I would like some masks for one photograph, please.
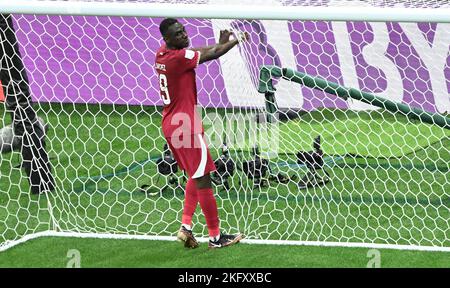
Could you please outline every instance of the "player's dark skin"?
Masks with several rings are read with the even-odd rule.
[[[233,33],[228,30],[221,30],[220,32],[219,43],[212,46],[199,48],[191,48],[195,51],[200,51],[201,55],[200,54],[199,64],[216,59],[223,55],[239,43],[238,39],[230,40],[230,37]],[[184,26],[180,23],[176,22],[168,28],[166,35],[163,38],[168,49],[173,49],[175,50],[189,47],[190,40]],[[195,179],[197,188],[201,189],[212,188],[212,181],[209,173],[201,177]],[[246,41],[250,38],[246,32],[244,35]]]

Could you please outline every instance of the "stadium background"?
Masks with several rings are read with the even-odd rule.
[[[14,15],[21,50],[30,79],[34,100],[40,104],[38,112],[60,128],[67,127],[67,131],[51,132],[52,139],[58,140],[88,134],[74,144],[80,144],[90,136],[102,134],[102,126],[132,127],[129,132],[135,137],[155,136],[156,141],[144,141],[136,148],[135,143],[125,144],[127,138],[117,139],[127,152],[145,153],[148,147],[160,146],[162,140],[157,138],[158,116],[152,106],[161,104],[153,68],[154,52],[161,43],[157,26],[160,19],[100,17],[42,16]],[[255,89],[256,67],[262,63],[289,66],[343,85],[353,86],[432,112],[448,112],[448,96],[450,89],[450,58],[447,52],[435,54],[442,64],[442,69],[429,69],[427,63],[431,60],[417,52],[441,45],[448,48],[449,39],[438,37],[436,32],[450,28],[447,24],[351,23],[342,23],[323,21],[258,21],[251,28],[254,32],[249,49],[256,52],[245,61],[256,65],[250,73],[244,68],[237,49],[222,59],[197,70],[200,103],[205,107],[238,107],[257,104],[263,107],[263,96],[248,91]],[[202,258],[196,265],[206,267],[236,266],[235,262],[220,263],[203,251],[182,251],[177,243],[106,240],[62,239],[53,238],[32,241],[3,253],[2,266],[63,266],[67,259],[64,253],[71,248],[79,248],[86,259],[92,259],[84,266],[138,266],[171,267],[189,265],[192,254]],[[241,245],[234,251],[219,252],[247,258],[241,267],[334,267],[361,267],[367,263],[366,249],[307,247],[270,247],[265,255],[258,246]],[[288,83],[279,82],[277,96],[279,106],[311,111],[312,125],[296,138],[312,132],[319,133],[333,127],[340,131],[353,128],[368,135],[391,131],[360,125],[366,114],[355,115],[355,126],[350,126],[346,119],[352,121],[346,112],[329,114],[321,107],[358,110],[368,108],[360,103],[346,102],[333,96]],[[421,147],[425,149],[415,157],[433,161],[439,167],[448,168],[448,140],[436,141],[448,134],[421,126],[419,130],[404,119],[381,113],[369,117],[381,123],[390,122],[394,131],[405,126],[408,138],[418,132],[422,137],[410,147],[401,147],[394,151],[383,151],[388,155],[404,155]],[[409,252],[385,250],[384,266],[448,266],[448,255],[444,253]],[[194,46],[212,45],[212,36],[217,27],[228,27],[232,23],[222,20],[183,20],[186,24]],[[7,208],[15,208],[20,201],[18,217],[27,220],[7,227],[7,234],[16,229],[22,233],[28,229],[39,231],[42,225],[35,223],[38,217],[48,221],[48,216],[41,211],[37,217],[25,215],[23,207],[34,207],[13,191],[5,199],[13,199]],[[90,200],[94,205],[106,197],[108,205],[115,206],[112,201],[129,199],[122,194],[117,198],[103,195],[107,191],[121,193],[118,187],[129,189],[120,179],[95,186],[72,185],[86,193],[99,192]],[[78,162],[66,159],[67,154],[60,154],[58,168],[71,165],[67,176],[102,175],[102,168],[113,169],[99,159],[80,163],[84,166],[76,172]],[[445,192],[439,186],[436,194],[431,193],[431,198],[405,198],[406,203],[432,204],[427,209],[433,210]],[[395,183],[389,175],[385,190],[392,191],[418,176],[407,171],[397,174],[405,180]],[[126,215],[126,208],[111,212],[118,220],[115,227],[126,230],[130,222]],[[110,104],[145,105],[144,115],[153,117],[135,125],[136,115],[143,112],[139,107],[115,106]],[[386,59],[384,63],[370,63],[370,47],[377,48]],[[77,217],[91,217],[97,213],[87,203],[80,203],[80,209],[87,209]],[[343,119],[342,128],[333,123],[329,126],[313,125],[327,119]],[[135,261],[126,254],[132,251],[142,251],[150,247],[154,248]],[[381,176],[393,171],[387,169],[382,172],[373,169],[360,177]],[[357,190],[372,184],[357,181],[350,190],[346,186],[342,191]],[[368,196],[359,203],[370,205],[375,200],[386,201],[384,197],[379,198]],[[94,145],[86,149],[93,154],[97,147],[105,154],[109,145]],[[319,191],[311,198],[314,203],[322,203],[321,193],[327,197],[326,191]],[[116,160],[123,164],[133,163],[134,156],[127,155]],[[385,33],[385,39],[374,38],[374,28]],[[162,246],[173,256],[166,253],[151,258]],[[124,117],[120,119],[107,118],[113,110]],[[342,41],[347,36],[351,49],[342,49]],[[64,146],[57,141],[51,145],[55,151],[60,151]],[[434,188],[427,184],[420,196],[425,196]],[[436,243],[449,238],[445,232],[435,239]],[[92,247],[105,254],[98,261]],[[233,26],[245,29],[247,22],[235,22]],[[402,220],[392,222],[401,234]],[[87,219],[86,224],[97,226],[101,221]],[[437,183],[442,186],[446,178],[439,173]],[[114,133],[106,136],[106,141],[115,142]],[[41,251],[50,246],[56,248],[42,255]],[[45,207],[45,201],[39,200],[40,211]],[[440,206],[437,215],[446,215]],[[352,202],[360,198],[351,196],[348,200]],[[349,261],[342,264],[342,257],[348,257]],[[410,38],[420,40],[412,45]],[[138,170],[132,176],[139,180]],[[285,195],[285,191],[280,191],[281,201]],[[173,211],[169,211],[167,217],[173,218]],[[97,123],[89,131],[89,123]],[[59,106],[47,102],[68,104]],[[99,211],[109,211],[103,205]],[[399,75],[403,81],[394,82]],[[387,89],[396,93],[384,94]],[[356,215],[359,208],[349,213]],[[434,177],[424,171],[425,177]],[[398,204],[399,197],[391,201]],[[357,231],[365,227],[356,225]],[[48,261],[51,256],[58,261]],[[440,224],[446,219],[438,218]],[[11,158],[11,164],[18,164]],[[97,103],[107,104],[100,107]]]
[[[233,27],[251,32],[251,43],[248,48],[252,53],[245,54],[252,68],[249,74],[244,68],[238,49],[233,50],[218,61],[197,68],[199,99],[200,104],[205,107],[229,107],[244,106],[249,103],[263,105],[263,97],[250,99],[249,89],[255,89],[260,65],[265,64],[292,68],[345,86],[357,88],[431,112],[450,112],[450,58],[448,54],[448,39],[436,30],[450,30],[450,24],[422,23],[417,24],[349,22],[345,24],[327,21],[253,21],[197,20],[184,20],[193,47],[213,45],[215,27]],[[162,19],[77,16],[36,16],[22,15],[15,17],[16,27],[24,62],[31,79],[32,98],[38,102],[97,103],[161,105],[155,72],[153,68],[154,53],[162,44],[157,24]],[[299,108],[303,110],[311,110],[321,107],[348,108],[349,104],[337,97],[287,83],[280,83],[277,101],[280,108]],[[426,64],[431,61],[440,61],[441,69],[429,69]],[[373,64],[369,62],[372,56],[379,56],[382,61]],[[368,105],[353,105],[352,109],[368,109]],[[423,51],[430,51],[434,47],[432,60]],[[339,48],[346,45],[352,50]],[[219,63],[234,61],[225,65]],[[352,72],[357,79],[351,78]],[[416,45],[411,44],[412,38]]]

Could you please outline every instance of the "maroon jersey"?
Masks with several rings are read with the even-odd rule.
[[[163,45],[157,52],[155,60],[155,68],[159,76],[160,92],[164,105],[162,123],[162,129],[166,138],[177,137],[182,133],[185,135],[199,134],[203,133],[203,129],[200,118],[196,112],[197,98],[196,75],[194,69],[198,66],[200,57],[200,52],[187,49],[172,50]]]

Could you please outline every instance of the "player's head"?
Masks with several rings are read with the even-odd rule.
[[[168,48],[176,49],[180,49],[185,48],[189,46],[189,38],[183,25],[179,23],[177,19],[171,18],[165,18],[160,24],[159,28],[162,36]]]

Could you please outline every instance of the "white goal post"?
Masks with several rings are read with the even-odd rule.
[[[12,2],[7,0],[1,0],[2,13],[36,14],[55,15],[105,16],[160,17],[202,18],[213,19],[247,19],[270,20],[319,20],[342,21],[377,21],[386,22],[390,21],[401,22],[430,22],[449,23],[449,9],[427,9],[390,7],[386,8],[380,7],[372,7],[363,10],[361,6],[354,7],[350,6],[284,6],[241,4],[226,5],[210,3],[206,5],[177,3],[176,4],[144,2],[101,2],[91,1],[88,6],[84,1],[34,1],[20,0]],[[350,1],[350,5],[355,3]]]
[[[51,236],[90,238],[174,240],[182,211],[184,181],[181,172],[172,178],[157,173],[157,159],[163,152],[160,124],[161,106],[154,83],[153,64],[149,60],[162,40],[156,27],[162,17],[181,18],[194,42],[211,45],[217,40],[220,29],[230,28],[254,33],[251,44],[243,44],[215,62],[207,63],[197,75],[203,118],[214,156],[220,156],[225,128],[217,123],[226,123],[234,136],[227,144],[237,167],[243,167],[243,161],[253,159],[255,146],[262,147],[262,154],[271,161],[266,187],[238,169],[230,178],[232,189],[224,189],[221,183],[215,186],[222,226],[232,232],[239,228],[248,236],[242,243],[371,248],[450,252],[450,206],[449,181],[450,133],[446,129],[417,121],[353,100],[343,100],[280,78],[275,81],[274,99],[265,98],[257,89],[259,67],[266,64],[288,67],[336,82],[343,86],[356,88],[435,113],[450,114],[450,53],[450,4],[426,8],[426,1],[400,1],[403,5],[383,6],[377,1],[326,1],[328,5],[307,1],[262,0],[255,4],[240,4],[236,1],[168,1],[52,1],[0,0],[0,14],[12,14],[38,115],[50,126],[46,139],[57,187],[54,192],[37,196],[30,195],[22,175],[18,151],[0,154],[0,252],[32,239]],[[333,174],[326,183],[301,186],[298,181],[317,181],[308,164],[300,163],[298,153],[311,151],[315,137],[320,135],[324,154],[322,166]],[[274,102],[286,118],[263,126],[255,118],[267,113],[267,102]],[[162,181],[167,190],[150,195],[142,193],[142,185],[158,186]],[[200,242],[208,242],[206,229],[198,225],[193,228]],[[10,124],[8,112],[0,108],[0,129]],[[198,208],[194,221],[205,223]],[[292,180],[280,180],[281,173]]]

